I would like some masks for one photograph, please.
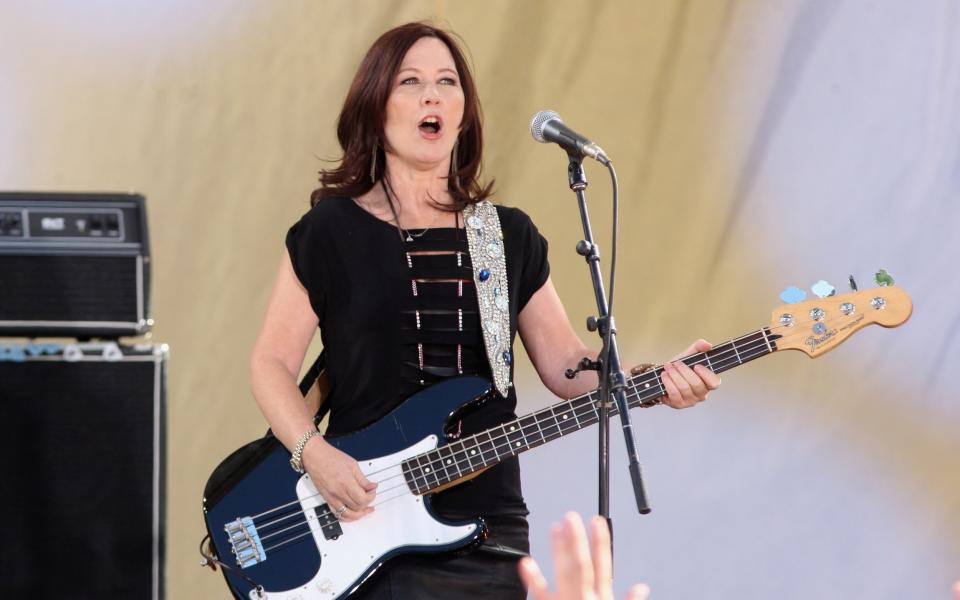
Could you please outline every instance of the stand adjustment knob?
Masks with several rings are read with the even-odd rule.
[[[598,319],[594,316],[589,316],[586,320],[586,325],[587,329],[591,332],[595,332],[598,328]]]

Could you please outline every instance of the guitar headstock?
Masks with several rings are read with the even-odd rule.
[[[912,299],[903,289],[889,285],[882,285],[875,288],[835,295],[779,306],[773,311],[770,332],[782,336],[776,340],[777,350],[793,349],[802,351],[814,358],[826,353],[842,343],[853,333],[870,324],[876,324],[886,327],[897,327],[908,320],[912,312]]]

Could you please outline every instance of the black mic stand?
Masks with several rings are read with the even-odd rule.
[[[588,185],[582,163],[582,157],[569,152],[568,180],[570,188],[577,196],[584,234],[584,239],[577,244],[576,252],[585,258],[591,275],[599,316],[588,318],[587,325],[591,331],[598,331],[604,344],[596,362],[584,357],[576,370],[567,370],[566,377],[572,378],[581,370],[597,370],[599,374],[598,424],[599,428],[599,512],[606,520],[611,533],[611,552],[613,530],[609,507],[609,412],[612,397],[618,405],[629,461],[629,467],[637,508],[642,515],[652,511],[648,504],[626,396],[626,380],[622,370],[616,338],[615,322],[609,312],[599,264],[600,260],[598,248],[594,242],[586,204],[585,190]]]

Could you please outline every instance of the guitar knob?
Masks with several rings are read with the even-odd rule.
[[[820,280],[811,287],[811,289],[816,296],[822,299],[832,296],[836,294],[836,289],[825,280]]]
[[[779,296],[782,301],[789,304],[797,303],[803,301],[806,297],[806,292],[796,286],[789,286],[781,292],[780,296]]]

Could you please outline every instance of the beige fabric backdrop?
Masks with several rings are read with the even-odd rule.
[[[486,170],[499,180],[499,201],[527,210],[550,241],[554,280],[577,328],[593,309],[585,268],[572,251],[579,225],[561,151],[531,142],[526,125],[534,112],[551,107],[606,148],[620,171],[623,230],[617,308],[622,347],[631,360],[663,360],[700,335],[718,342],[766,324],[781,288],[826,278],[838,286],[853,272],[865,287],[875,268],[886,267],[917,299],[916,315],[904,329],[865,331],[821,361],[779,355],[726,375],[723,389],[695,411],[652,410],[635,415],[654,513],[641,519],[632,508],[619,433],[614,432],[614,508],[618,591],[634,580],[651,581],[656,598],[939,597],[960,571],[960,441],[952,376],[960,362],[955,272],[960,118],[960,16],[954,1],[648,0],[633,2],[443,2],[188,0],[64,2],[7,1],[0,5],[0,188],[23,190],[136,190],[148,196],[154,263],[155,341],[171,344],[168,435],[167,580],[169,598],[226,597],[221,578],[197,567],[196,545],[203,533],[199,499],[207,475],[225,454],[266,429],[247,387],[246,362],[279,260],[285,229],[304,211],[322,159],[337,157],[333,123],[361,53],[382,30],[408,20],[433,18],[462,34],[471,51],[486,113]],[[523,458],[535,553],[546,561],[548,524],[568,509],[594,512],[593,437],[584,433]],[[592,216],[608,258],[609,187],[604,172],[590,164]],[[517,374],[524,411],[551,401],[524,361]]]

